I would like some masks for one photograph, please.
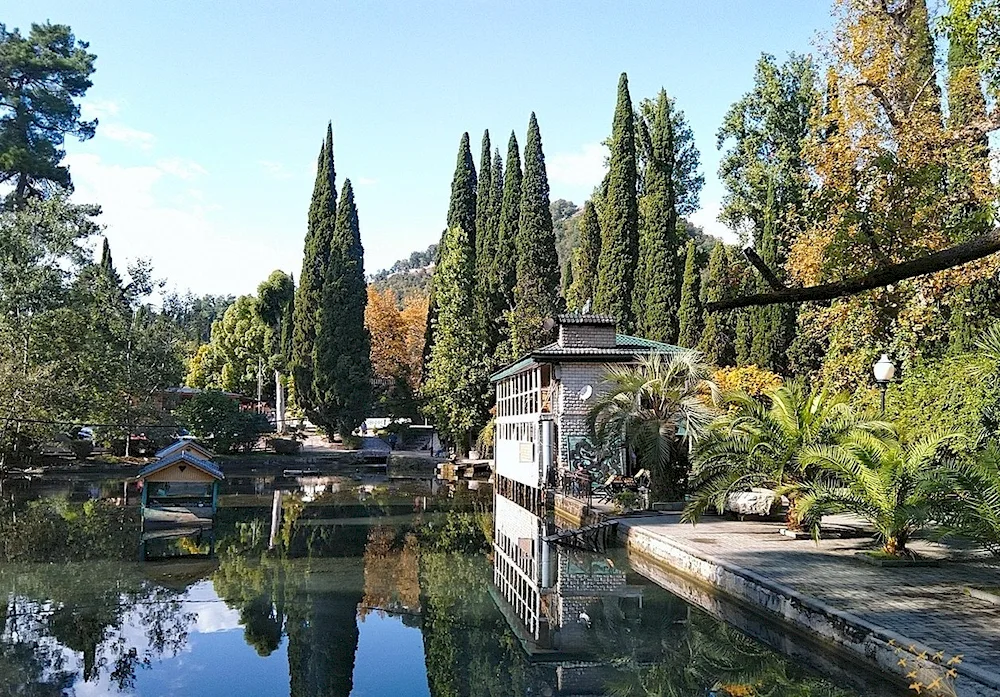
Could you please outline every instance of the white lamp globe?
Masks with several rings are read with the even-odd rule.
[[[881,358],[874,364],[873,369],[875,380],[880,383],[886,383],[892,381],[895,375],[896,367],[888,357],[887,354],[882,354]]]

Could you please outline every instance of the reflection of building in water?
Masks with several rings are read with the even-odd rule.
[[[558,694],[603,694],[606,683],[613,670],[606,662],[608,647],[602,645],[594,624],[607,616],[636,618],[642,609],[642,588],[628,585],[626,574],[605,556],[554,545],[543,538],[553,530],[551,524],[498,492],[494,498],[495,521],[493,554],[495,600],[531,660],[551,669],[551,680]]]

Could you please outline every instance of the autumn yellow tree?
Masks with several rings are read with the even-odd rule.
[[[420,384],[425,325],[428,309],[428,297],[423,294],[413,294],[406,297],[400,306],[397,296],[392,289],[380,290],[369,284],[365,322],[371,336],[371,359],[374,375],[377,381],[380,404],[391,416],[411,416],[415,414],[415,395]]]
[[[981,159],[981,134],[967,128],[970,117],[948,119],[935,65],[935,46],[926,0],[912,0],[890,3],[867,0],[836,0],[837,23],[829,43],[830,65],[825,103],[814,115],[816,126],[806,148],[811,193],[802,213],[808,222],[793,242],[787,264],[790,277],[804,286],[851,277],[945,248],[984,233],[992,224],[989,214],[998,194]],[[823,380],[839,387],[866,382],[873,354],[887,349],[905,357],[919,352],[925,343],[940,338],[936,316],[957,287],[996,271],[998,261],[990,259],[841,300],[806,317],[821,327],[809,327],[808,334],[829,337],[823,368]],[[974,103],[968,75],[963,73],[962,103]],[[954,185],[960,172],[961,186]]]

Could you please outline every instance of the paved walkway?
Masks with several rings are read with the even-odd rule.
[[[868,539],[796,540],[778,534],[779,523],[745,522],[709,518],[695,526],[679,523],[677,515],[659,515],[622,521],[630,527],[670,538],[692,551],[735,565],[784,585],[801,594],[811,596],[833,608],[853,615],[947,655],[963,654],[966,666],[973,666],[1000,679],[1000,606],[964,595],[963,587],[970,585],[1000,586],[1000,561],[921,540],[911,546],[924,555],[955,560],[937,567],[876,568],[855,559],[855,553],[872,545]],[[854,521],[843,518],[831,522],[851,525]]]

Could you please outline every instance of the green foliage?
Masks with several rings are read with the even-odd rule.
[[[685,520],[696,520],[709,508],[724,512],[729,495],[756,487],[767,488],[793,496],[796,488],[812,480],[814,472],[799,457],[805,447],[835,445],[840,439],[856,433],[876,434],[892,432],[888,423],[864,417],[851,407],[849,395],[807,391],[801,383],[793,382],[764,392],[764,399],[755,398],[744,392],[728,393],[724,401],[729,410],[714,423],[695,451],[691,479],[695,494],[684,513]]]
[[[490,140],[489,131],[485,129],[482,140],[480,164],[476,192],[475,231],[475,250],[477,278],[481,279],[487,268],[488,264],[481,259],[495,247],[495,236],[493,235],[491,214],[492,208],[491,198],[493,186],[492,181],[492,148]]]
[[[792,513],[798,521],[807,521],[817,535],[822,516],[836,513],[849,512],[861,517],[873,526],[884,553],[893,556],[906,555],[908,541],[933,519],[942,502],[942,490],[936,484],[935,469],[953,435],[930,435],[905,446],[892,436],[867,433],[855,433],[841,439],[837,444],[804,446],[797,456],[803,468],[814,468],[833,477],[832,484],[818,475],[795,500]]]
[[[586,304],[593,301],[597,277],[601,243],[601,230],[595,206],[589,200],[585,203],[579,226],[579,245],[572,250],[572,282],[566,294],[567,308],[572,311],[581,311]]]
[[[33,23],[28,36],[22,36],[18,29],[9,30],[0,23],[0,85],[4,86],[0,93],[0,182],[13,186],[6,201],[10,207],[21,208],[29,197],[39,197],[52,192],[57,187],[72,190],[69,168],[61,163],[65,154],[62,148],[66,135],[75,136],[82,141],[94,137],[97,120],[89,122],[81,120],[77,100],[83,97],[92,84],[90,76],[94,71],[95,55],[87,52],[88,44],[75,38],[69,26]]]
[[[232,450],[246,452],[252,449],[262,435],[271,429],[265,416],[255,412],[242,411],[237,401],[220,391],[210,389],[196,395],[179,406],[175,412],[185,426],[198,438],[206,443],[217,452],[226,453]]]
[[[796,325],[796,312],[793,306],[778,304],[749,310],[749,322],[752,335],[750,353],[750,359],[753,364],[780,373],[787,373],[788,364],[787,357],[789,347],[793,339]],[[764,262],[781,277],[780,271],[785,264],[785,251],[783,241],[779,239],[777,202],[775,198],[775,188],[773,179],[768,182],[763,229],[755,241],[758,253]],[[761,278],[757,286],[758,293],[770,289]]]
[[[537,118],[533,112],[530,117],[524,156],[524,168],[520,204],[520,218],[516,242],[517,278],[514,290],[514,308],[508,321],[510,328],[513,351],[516,356],[542,345],[548,338],[542,326],[545,319],[553,317],[559,311],[560,272],[550,209],[549,187]]]
[[[679,324],[678,343],[683,346],[693,348],[698,346],[702,338],[704,318],[700,299],[701,295],[701,265],[697,248],[693,240],[688,240],[685,257],[684,274],[682,282],[679,311]]]
[[[633,299],[635,271],[638,266],[639,246],[639,215],[637,197],[637,172],[635,126],[632,103],[629,95],[627,75],[623,72],[620,78],[610,146],[610,165],[601,223],[602,239],[594,304],[595,311],[616,317],[622,330],[629,331],[634,326]]]
[[[420,528],[421,542],[428,549],[440,553],[473,555],[485,553],[489,548],[492,536],[492,516],[489,512],[449,510],[442,519],[432,519]],[[490,528],[490,536],[483,534],[486,528]],[[483,523],[483,516],[487,518],[485,526]]]
[[[593,404],[586,419],[597,443],[606,449],[624,434],[626,443],[635,454],[638,467],[651,471],[651,490],[655,500],[680,501],[686,492],[687,470],[683,444],[678,438],[678,429],[683,424],[687,439],[696,443],[707,429],[715,416],[713,406],[719,395],[708,369],[697,352],[686,351],[666,356],[655,354],[642,358],[637,365],[610,366],[605,379],[610,389]]]
[[[212,324],[235,302],[235,297],[230,295],[212,295],[196,296],[188,291],[184,296],[173,292],[164,296],[161,312],[176,325],[188,341],[197,345],[210,342]]]
[[[507,313],[514,308],[514,297],[513,293],[517,280],[517,243],[520,220],[520,212],[523,175],[519,147],[513,131],[509,138],[498,230],[498,247],[490,277],[489,291],[493,306],[502,312],[499,333],[502,338],[493,357],[495,364],[502,364],[514,357],[510,345],[510,330],[507,324]]]
[[[704,330],[699,347],[709,364],[719,367],[734,366],[736,359],[734,336],[736,332],[734,312],[706,312]],[[708,266],[708,276],[701,288],[701,305],[721,300],[732,293],[733,280],[731,273],[731,263],[730,250],[723,244],[718,244],[711,250]]]
[[[437,302],[437,322],[434,329],[435,338],[430,355],[427,378],[423,386],[423,393],[427,401],[427,413],[434,419],[439,431],[460,448],[468,447],[469,434],[478,430],[485,421],[486,387],[483,383],[481,365],[484,358],[477,343],[475,329],[471,320],[474,308],[474,294],[473,254],[468,232],[458,227],[449,229],[442,247],[441,261],[435,272],[435,295]]]
[[[337,219],[336,176],[333,152],[332,124],[328,124],[327,134],[318,158],[316,178],[308,215],[308,226],[305,239],[302,269],[294,303],[294,328],[292,340],[291,369],[296,388],[295,394],[301,408],[312,418],[316,413],[316,397],[314,389],[314,358],[318,319],[323,301],[323,285],[327,276],[327,267]]]
[[[458,227],[465,231],[468,236],[474,260],[476,247],[476,216],[477,194],[477,175],[470,147],[470,140],[467,132],[462,134],[456,165],[451,187],[451,197],[447,217],[448,228]]]
[[[951,458],[947,466],[937,474],[940,492],[944,496],[943,514],[936,517],[942,523],[937,533],[944,537],[958,535],[982,544],[994,557],[1000,557],[1000,451],[994,445],[966,459]]]
[[[201,347],[190,363],[186,383],[190,386],[202,389],[210,388],[256,396],[258,383],[271,361],[273,332],[264,322],[258,309],[258,300],[253,296],[240,296],[213,325],[210,343]],[[267,380],[265,387],[270,387]]]
[[[0,505],[0,560],[7,562],[61,562],[104,559],[133,560],[135,556],[135,541],[140,525],[138,510],[116,506],[107,501],[91,500],[84,504],[72,503],[62,498],[43,498],[29,504],[25,510],[15,511]]]
[[[322,302],[317,323],[314,362],[314,386],[316,423],[330,431],[335,429],[342,434],[349,434],[363,422],[372,405],[370,347],[370,336],[364,322],[367,292],[363,268],[364,251],[361,243],[358,216],[351,184],[349,178],[344,184],[339,206],[335,233],[331,242]]]

